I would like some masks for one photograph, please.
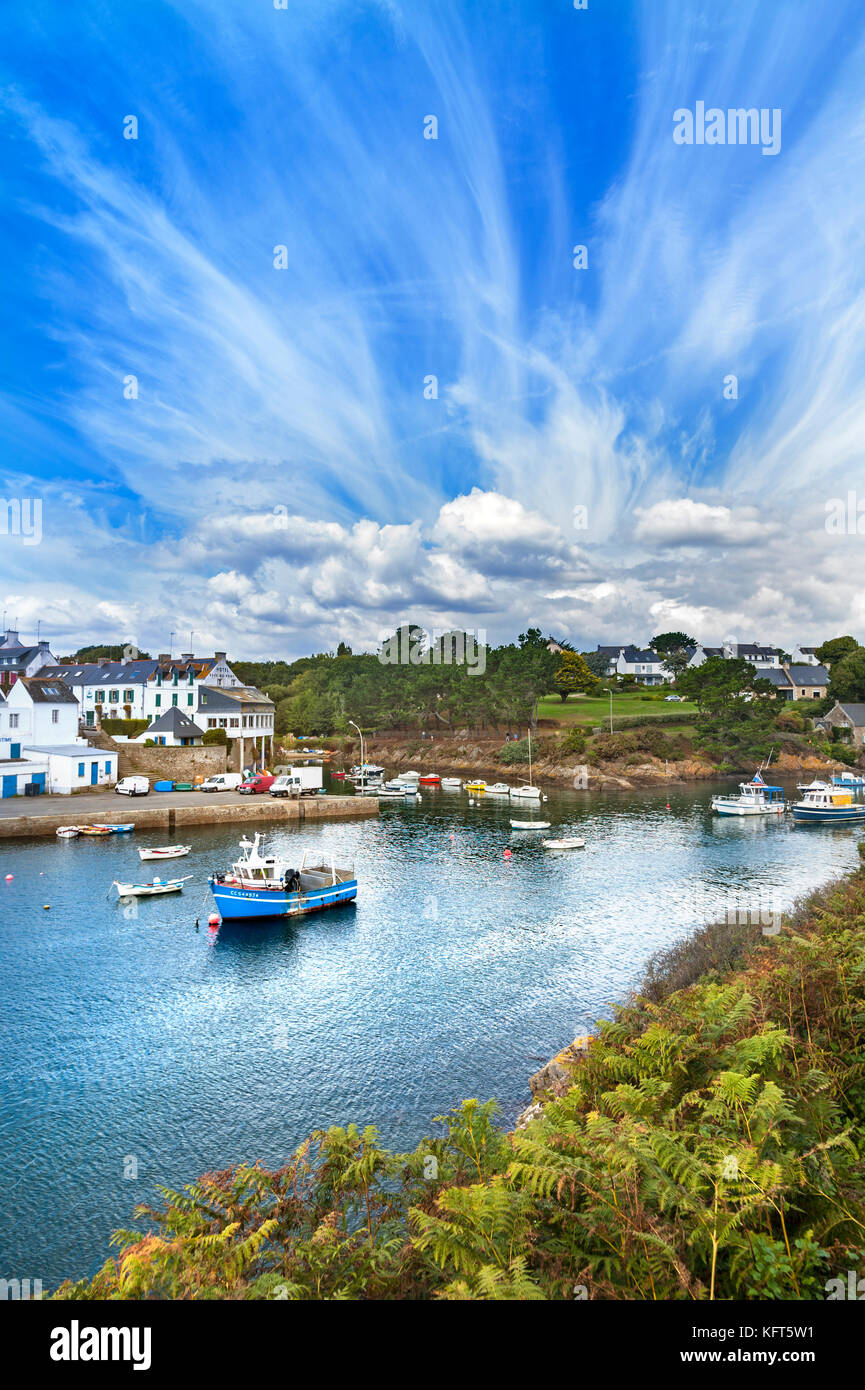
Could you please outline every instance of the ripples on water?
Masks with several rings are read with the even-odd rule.
[[[509,818],[532,815],[497,799],[471,808],[465,795],[429,791],[419,806],[384,803],[379,819],[270,831],[268,845],[290,853],[317,846],[355,860],[360,884],[358,904],[292,924],[206,929],[205,875],[234,858],[240,828],[183,830],[194,847],[183,871],[196,875],[181,897],[140,901],[133,916],[105,893],[111,880],[138,869],[137,846],[159,842],[154,832],[101,840],[4,842],[0,851],[0,1165],[3,1181],[0,1276],[57,1280],[92,1272],[105,1258],[111,1229],[129,1222],[134,1204],[157,1199],[156,1184],[175,1186],[243,1159],[278,1164],[317,1125],[376,1122],[389,1146],[413,1147],[436,1115],[468,1096],[498,1097],[507,1124],[528,1101],[528,1075],[640,981],[649,954],[735,906],[778,910],[815,885],[850,869],[858,859],[854,829],[718,819],[708,811],[709,790],[656,791],[599,796],[553,791],[542,809],[555,834],[584,833],[585,851],[544,852],[538,833],[510,831]]]

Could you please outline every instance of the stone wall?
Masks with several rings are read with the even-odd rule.
[[[226,771],[226,749],[218,745],[192,747],[146,746],[135,743],[117,743],[105,734],[100,732],[98,746],[119,752],[118,776],[145,775],[154,780],[162,779],[193,782],[196,776],[208,777]]]
[[[166,794],[162,797],[152,794],[143,805],[143,799],[118,797],[116,819],[134,823],[136,830],[179,831],[183,827],[201,824],[240,825],[251,822],[251,829],[263,829],[270,824],[377,816],[379,803],[376,798],[349,796],[325,796],[296,800],[271,798],[267,796],[242,797],[229,801],[225,794],[201,795],[206,804],[183,804],[183,794]],[[50,811],[12,817],[0,817],[0,839],[55,835],[59,825],[79,823],[86,823],[96,816],[78,814],[89,798],[73,799],[62,812]],[[45,802],[58,800],[45,797]]]

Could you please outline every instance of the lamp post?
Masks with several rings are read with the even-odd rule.
[[[360,738],[361,756],[361,772],[363,772],[364,762],[365,762],[364,755],[364,743],[362,731],[358,725],[353,720],[347,720],[348,723],[357,730]]]

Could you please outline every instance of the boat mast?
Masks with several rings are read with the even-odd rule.
[[[529,725],[528,732],[529,767],[529,785],[533,786],[532,775],[531,743],[531,729]]]

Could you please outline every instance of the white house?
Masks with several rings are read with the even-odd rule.
[[[241,683],[227,664],[225,652],[216,652],[213,657],[199,658],[188,652],[175,659],[164,653],[155,658],[128,657],[118,661],[103,658],[95,662],[75,664],[45,664],[39,672],[42,676],[62,679],[78,698],[83,723],[88,727],[97,727],[105,718],[155,720],[168,709],[179,708],[193,718],[198,707],[200,686],[207,684],[222,688],[240,687]]]
[[[816,654],[816,649],[811,646],[805,646],[795,645],[792,651],[793,664],[798,665],[810,665],[817,666],[821,664]]]
[[[228,739],[238,743],[240,767],[244,767],[248,760],[264,762],[267,756],[268,741],[272,757],[275,707],[272,700],[254,687],[238,684],[230,688],[218,688],[204,684],[199,691],[199,705],[196,718],[200,727],[206,730],[224,729]]]
[[[34,675],[47,663],[55,661],[47,641],[41,641],[33,645],[28,646],[20,642],[18,631],[8,628],[0,641],[0,689],[8,691],[18,678]]]
[[[122,661],[104,659],[90,663],[45,665],[38,674],[44,678],[61,679],[77,698],[80,709],[80,717],[87,727],[96,727],[104,717],[127,719],[146,717],[146,695],[149,679],[156,670],[157,662],[151,659],[130,658]]]
[[[659,685],[670,679],[662,658],[651,649],[640,650],[633,646],[627,646],[620,653],[615,664],[615,671],[620,676],[633,675],[638,683],[646,685]]]
[[[184,711],[193,719],[199,709],[201,688],[205,687],[229,690],[246,688],[228,666],[225,652],[216,652],[213,657],[197,658],[191,653],[184,653],[175,659],[164,653],[159,655],[147,680],[144,701],[144,715],[152,721],[168,709],[177,708]]]
[[[82,787],[112,785],[117,781],[118,755],[90,747],[78,734],[79,705],[75,696],[59,679],[18,678],[8,693],[0,711],[0,757],[3,761],[1,796],[26,795],[27,783],[35,783],[41,792],[67,794]]]
[[[723,643],[723,654],[725,658],[730,659],[743,658],[758,669],[780,669],[781,659],[776,649],[763,646],[757,643],[739,643],[728,640]]]

